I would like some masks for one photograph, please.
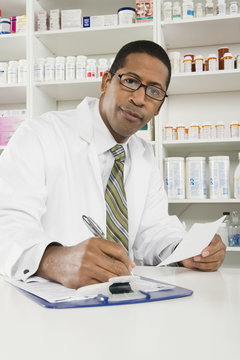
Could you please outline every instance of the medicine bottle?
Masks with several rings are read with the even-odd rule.
[[[64,81],[65,79],[65,57],[61,56],[57,56],[59,57],[56,57],[55,70],[55,80],[58,81]]]
[[[231,214],[229,229],[229,246],[240,246],[240,227],[239,216],[239,212],[237,211],[233,211]]]
[[[82,55],[78,55],[80,56],[77,56],[76,69],[76,78],[77,80],[81,80],[86,79],[86,65],[87,57]]]
[[[225,218],[224,220],[220,225],[218,229],[217,234],[219,234],[224,244],[227,246],[229,245],[229,240],[228,242],[229,234],[230,216],[230,212],[223,212],[223,216],[225,216]]]
[[[212,156],[210,157],[209,158],[209,178],[210,198],[213,199],[228,199],[229,197],[230,190],[229,183],[229,167],[230,165],[229,160],[229,156]]]
[[[240,69],[240,54],[237,54],[235,60],[236,60],[236,64],[235,68],[238,69]]]
[[[167,157],[169,158],[165,158],[165,186],[167,194],[169,199],[181,199],[185,198],[185,179],[184,158],[182,157]]]
[[[27,60],[25,59],[21,59],[20,61],[19,59],[18,68],[18,83],[26,83],[27,81],[27,71],[28,69],[27,64]]]
[[[184,67],[184,71],[185,73],[189,73],[192,72],[192,58],[189,56],[185,56],[183,60]]]
[[[76,66],[75,67],[76,60],[75,56],[67,56],[66,61],[66,80],[68,81],[75,80]]]
[[[216,138],[221,139],[225,137],[225,127],[224,122],[218,121],[215,125]]]
[[[97,74],[96,67],[96,59],[91,58],[87,60],[87,71],[86,69],[87,75],[87,79],[92,79],[96,78],[96,72]]]
[[[217,71],[217,58],[215,54],[209,54],[208,59],[208,71]]]
[[[176,132],[177,134],[176,133],[177,140],[185,140],[185,125],[181,124],[178,124],[176,127]]]
[[[172,141],[173,139],[173,125],[169,123],[170,124],[166,124],[166,126],[164,128],[164,139],[167,141]]]
[[[230,125],[230,135],[232,138],[239,137],[239,122],[236,120],[235,120],[231,122]]]
[[[182,20],[181,19],[181,6],[179,1],[175,1],[173,4],[172,13],[172,17],[174,21]]]
[[[0,34],[10,34],[11,28],[11,22],[9,18],[0,18]]]
[[[164,1],[163,8],[163,17],[164,21],[168,21],[172,20],[172,2],[170,1],[166,1],[165,3]]]
[[[8,63],[4,62],[0,62],[0,84],[4,84],[7,83],[7,77]]]
[[[180,52],[175,52],[176,51],[172,52],[168,52],[170,53],[168,55],[170,60],[172,73],[178,73],[180,72],[181,62],[181,57]]]
[[[195,140],[200,138],[200,126],[196,123],[192,123],[189,128],[189,140]]]
[[[205,11],[205,16],[208,17],[212,16],[214,15],[214,11],[213,2],[212,0],[206,0]]]
[[[182,6],[182,15],[183,19],[187,19],[195,17],[194,16],[194,8],[193,1],[191,0],[184,0]]]
[[[228,52],[224,54],[223,58],[224,66],[224,70],[233,70],[234,68],[234,63],[232,54],[229,52]]]
[[[217,9],[217,15],[222,15],[220,16],[226,15],[226,5],[225,0],[218,0]]]
[[[204,17],[203,16],[203,12],[202,3],[200,2],[199,1],[196,5],[196,18]]]
[[[239,161],[237,166],[234,172],[234,198],[239,199],[240,199],[240,153],[238,153],[238,161]]]
[[[108,59],[106,58],[100,58],[98,61],[98,78],[102,78],[102,77],[104,73],[104,72],[108,70]]]
[[[8,84],[14,84],[18,82],[18,62],[16,61],[9,61],[8,68]]]
[[[43,58],[37,58],[34,65],[34,79],[36,82],[40,82],[44,81],[44,71],[45,59]]]
[[[198,72],[202,72],[203,70],[203,59],[202,55],[197,55],[195,58],[195,71]]]
[[[237,15],[238,13],[238,5],[237,0],[233,0],[230,2],[229,13],[231,15]]]
[[[202,199],[206,198],[207,194],[206,183],[206,158],[204,157],[187,157],[186,160],[186,197],[189,199]]]
[[[53,57],[48,57],[46,58],[45,67],[45,81],[54,81],[55,77],[55,58]]]
[[[212,137],[212,124],[207,122],[203,124],[201,130],[201,138],[204,139],[211,139]]]

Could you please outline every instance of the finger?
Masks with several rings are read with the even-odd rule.
[[[224,243],[222,242],[221,237],[217,234],[216,233],[212,240],[210,244],[204,249],[203,250],[201,254],[203,257],[207,257],[216,253],[221,250],[225,251],[226,247]]]
[[[109,241],[104,240],[102,239],[97,239],[100,240],[99,244],[99,248],[102,252],[111,257],[114,258],[124,264],[128,270],[133,268],[133,264],[128,255],[125,249],[122,245]]]
[[[194,262],[194,268],[198,270],[205,271],[215,271],[220,267],[221,263],[221,262],[219,259],[218,261],[210,262]]]
[[[193,258],[195,262],[201,262],[206,263],[215,262],[221,260],[223,260],[225,255],[225,249],[222,249],[216,252],[211,255],[205,256],[200,255]]]

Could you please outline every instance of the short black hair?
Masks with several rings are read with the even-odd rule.
[[[170,82],[171,76],[171,66],[169,58],[166,52],[161,46],[156,43],[152,41],[144,40],[137,40],[139,41],[135,41],[128,43],[121,48],[118,52],[110,69],[110,73],[113,74],[120,68],[124,67],[126,59],[127,56],[133,53],[145,53],[149,55],[157,58],[167,67],[168,71],[168,77],[166,83],[166,87],[168,88]]]

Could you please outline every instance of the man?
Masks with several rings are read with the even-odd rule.
[[[167,53],[158,45],[149,41],[136,41],[126,45],[119,51],[110,70],[105,73],[102,80],[100,101],[87,97],[75,110],[60,112],[50,112],[37,119],[26,121],[18,130],[10,142],[0,159],[0,272],[9,276],[24,280],[33,275],[37,275],[55,281],[72,288],[105,281],[114,276],[128,275],[135,265],[134,258],[143,264],[154,265],[160,262],[170,254],[181,240],[184,232],[182,225],[175,216],[169,216],[167,212],[167,200],[160,174],[156,166],[151,145],[133,135],[159,113],[165,98],[171,75],[171,68]],[[219,236],[215,235],[211,243],[199,256],[182,261],[182,265],[192,269],[209,270],[216,270],[224,259],[225,247]],[[89,216],[104,229],[109,241],[92,235],[81,219],[83,215]],[[125,242],[123,246],[117,242]]]

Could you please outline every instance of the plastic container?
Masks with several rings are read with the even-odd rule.
[[[189,140],[195,140],[200,138],[200,128],[199,124],[195,123],[192,123],[189,128],[189,135],[188,133]]]
[[[233,138],[239,137],[240,133],[239,135],[239,123],[236,119],[236,121],[232,121],[230,124],[230,136]]]
[[[76,60],[75,56],[67,56],[66,61],[66,80],[68,81],[75,80],[76,76]]]
[[[87,60],[87,66],[86,71],[87,75],[87,79],[95,79],[97,75],[96,63],[96,59],[91,58]]]
[[[233,70],[234,68],[234,62],[232,54],[229,52],[228,52],[224,54],[223,58],[224,66],[224,70]]]
[[[240,69],[240,54],[237,54],[236,57],[236,69]]]
[[[59,57],[56,57],[55,68],[55,80],[58,81],[64,81],[65,79],[65,57],[61,56],[57,56]]]
[[[203,11],[202,4],[203,3],[200,2],[196,3],[196,18],[204,17],[203,16]]]
[[[187,157],[186,160],[186,197],[189,199],[205,199],[207,195],[206,180],[206,158],[204,157]]]
[[[184,67],[184,71],[185,73],[189,73],[192,72],[192,58],[189,56],[185,56],[183,60]]]
[[[229,246],[240,246],[240,228],[239,215],[238,211],[233,211],[231,215],[229,227]]]
[[[167,157],[169,158],[165,158],[165,185],[167,194],[169,199],[184,199],[185,197],[185,184],[184,163],[184,158],[182,157]]]
[[[87,57],[82,55],[78,55],[80,56],[77,56],[76,69],[76,78],[77,80],[81,80],[86,78],[86,65]]]
[[[207,122],[205,123],[203,123],[201,130],[201,138],[204,139],[211,139],[212,137],[212,124]]]
[[[214,54],[209,54],[208,59],[208,71],[217,71],[217,56]]]
[[[35,61],[34,70],[34,79],[36,82],[40,82],[44,81],[44,73],[45,59],[43,58],[39,58]]]
[[[7,82],[7,78],[8,64],[7,62],[0,62],[0,84],[6,84]]]
[[[45,67],[45,81],[54,81],[55,77],[55,58],[53,57],[48,57],[46,58]]]
[[[210,17],[214,15],[214,10],[213,1],[211,0],[206,0],[205,11],[205,15],[206,17]]]
[[[203,57],[202,55],[199,55],[195,56],[195,71],[198,72],[202,72],[203,70]]]
[[[219,48],[218,51],[218,58],[219,66],[219,70],[223,70],[224,68],[224,62],[223,58],[224,54],[229,52],[229,48],[223,47],[221,48]]]
[[[220,122],[218,122],[215,124],[216,138],[221,138],[221,139],[225,137],[225,126],[224,122],[218,121]]]
[[[173,125],[171,124],[166,124],[164,128],[164,139],[167,141],[172,141],[173,139]]]
[[[232,0],[231,2],[230,0],[229,13],[231,15],[237,15],[238,13],[238,4],[237,0]]]
[[[134,23],[136,18],[136,12],[135,8],[128,7],[125,7],[118,9],[118,21],[119,25],[128,24]]]
[[[229,197],[230,192],[229,183],[229,156],[211,156],[213,157],[209,157],[209,170],[210,198],[212,199],[228,199]]]
[[[11,32],[11,22],[9,18],[0,18],[0,34],[10,34]]]
[[[174,21],[178,21],[181,20],[181,6],[179,1],[175,1],[173,4],[172,13],[172,18]]]
[[[26,59],[21,59],[20,61],[19,59],[18,66],[18,83],[26,83],[27,81],[28,64]]]
[[[98,78],[102,78],[102,77],[104,73],[104,72],[108,70],[108,59],[106,58],[100,58],[98,61]]]
[[[229,245],[229,234],[230,216],[230,212],[223,212],[223,216],[225,216],[225,218],[223,222],[221,224],[217,232],[220,236],[224,244],[227,246]]]
[[[226,5],[225,0],[218,0],[217,7],[217,12],[216,10],[217,15],[223,16],[226,15]]]
[[[234,198],[239,199],[240,199],[240,151],[238,154],[238,158],[239,162],[234,172]]]
[[[172,73],[179,73],[181,69],[181,56],[180,52],[175,52],[175,51],[173,52],[169,52],[169,54],[168,55],[170,60]]]
[[[8,84],[14,84],[18,82],[18,62],[16,61],[9,61],[8,70]]]
[[[193,1],[189,0],[184,0],[182,4],[182,15],[183,19],[187,19],[195,17],[194,16],[194,6]]]
[[[171,1],[167,1],[163,3],[163,17],[164,21],[171,21],[172,19],[172,3]]]
[[[176,134],[177,132],[176,136],[177,140],[185,140],[185,126],[182,124],[178,124],[176,128]]]

